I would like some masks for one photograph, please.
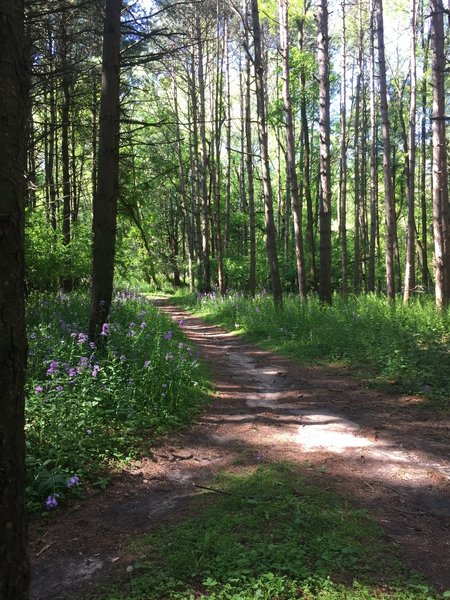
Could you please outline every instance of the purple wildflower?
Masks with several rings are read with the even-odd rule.
[[[55,387],[56,391],[60,392],[63,391],[63,386],[59,385]]]
[[[127,361],[126,360],[126,356],[125,355],[121,355],[120,357],[120,361],[123,362]]]
[[[80,481],[78,476],[73,476],[68,479],[67,484],[66,484],[68,488],[70,488],[79,484],[79,480]]]
[[[76,338],[78,336],[77,332],[73,332],[69,335],[73,338]]]
[[[86,433],[89,435],[93,435],[91,434],[93,433],[91,429],[86,429]]]
[[[47,371],[47,376],[50,376],[57,372],[59,364],[57,361],[53,360],[52,360],[49,367]]]
[[[96,349],[96,346],[94,342],[90,342],[89,345],[90,349],[92,349],[92,350]]]
[[[256,312],[259,313],[261,309],[259,309],[261,308],[257,306],[255,309]]]
[[[39,385],[38,384],[35,388],[35,392],[38,393],[42,393],[44,390],[43,386]]]
[[[58,505],[57,495],[55,494],[53,494],[48,496],[45,502],[45,505],[48,510],[50,510],[57,507]]]
[[[183,326],[185,322],[184,319],[180,319],[178,323],[181,328]]]
[[[79,333],[78,336],[78,344],[82,345],[84,343],[88,341],[88,337],[87,335],[83,333]]]
[[[144,363],[144,368],[146,368],[150,367],[151,363],[151,360],[146,360]]]
[[[70,378],[74,378],[77,374],[77,369],[75,368],[70,368],[68,372],[69,379]]]
[[[106,336],[109,334],[110,328],[109,324],[107,323],[103,323],[101,332],[100,333],[101,336]]]
[[[164,339],[167,340],[171,340],[173,336],[173,333],[170,329],[169,332],[168,330],[164,336]]]
[[[140,326],[141,330],[145,329],[146,325],[147,326],[146,322],[142,322]]]
[[[86,367],[88,363],[88,358],[84,356],[83,355],[80,359],[80,364],[82,367]]]

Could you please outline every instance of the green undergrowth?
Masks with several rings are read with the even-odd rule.
[[[356,508],[348,501],[309,482],[293,465],[285,463],[247,468],[243,474],[222,474],[211,486],[217,493],[205,493],[195,498],[190,508],[192,516],[177,524],[163,527],[134,541],[133,553],[141,557],[127,568],[127,577],[102,594],[94,595],[105,600],[142,600],[171,599],[252,600],[257,599],[290,600],[298,599],[349,600],[428,600],[439,598],[430,587],[416,579],[406,576],[403,568],[394,554],[395,550],[384,538],[382,531],[365,512]]]
[[[237,293],[224,296],[213,294],[175,296],[173,300],[210,321],[247,336],[265,347],[291,356],[304,363],[327,364],[343,364],[350,367],[364,380],[371,384],[386,387],[391,390],[423,396],[424,401],[441,410],[449,410],[450,385],[448,375],[450,368],[450,314],[448,310],[438,314],[431,299],[417,300],[405,306],[400,302],[391,307],[384,298],[372,295],[345,298],[335,295],[332,306],[322,306],[316,297],[310,297],[303,306],[296,297],[285,297],[282,309],[274,307],[272,297],[262,293],[251,299]]]
[[[87,480],[100,486],[107,485],[109,469],[136,457],[151,445],[156,435],[190,422],[206,400],[206,377],[193,348],[183,335],[182,328],[157,311],[150,300],[133,293],[124,292],[117,294],[112,305],[109,322],[102,327],[106,343],[103,349],[95,347],[86,334],[89,314],[89,297],[78,293],[54,296],[32,295],[28,302],[28,316],[29,358],[26,391],[26,431],[29,509],[54,509],[67,496],[77,492]]]

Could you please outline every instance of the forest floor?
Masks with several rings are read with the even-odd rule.
[[[209,370],[215,389],[213,400],[191,428],[161,438],[151,454],[115,476],[109,489],[92,491],[46,519],[36,519],[30,525],[30,551],[32,566],[32,600],[84,598],[94,586],[123,574],[136,557],[130,549],[130,539],[164,523],[176,522],[190,515],[189,500],[207,487],[214,474],[228,470],[239,472],[239,464],[287,461],[297,463],[314,483],[335,491],[368,511],[397,545],[398,556],[408,568],[422,574],[427,581],[441,591],[450,589],[450,422],[421,404],[421,398],[386,394],[366,389],[342,368],[305,367],[289,359],[266,352],[215,326],[209,325],[161,299],[157,301],[160,308],[177,320],[184,319],[183,331],[197,345]]]

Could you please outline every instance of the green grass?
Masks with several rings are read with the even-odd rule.
[[[370,599],[425,600],[438,598],[431,588],[418,580],[406,575],[394,553],[395,549],[385,541],[382,531],[364,512],[352,506],[350,502],[310,483],[291,464],[275,464],[249,469],[243,474],[228,474],[220,476],[212,486],[226,493],[208,493],[196,498],[192,507],[193,516],[176,525],[161,528],[134,541],[133,552],[140,557],[128,570],[128,576],[103,594],[97,593],[94,597],[109,600],[126,600],[187,599],[196,598],[249,600],[258,599],[294,600],[298,598],[331,600],[338,599],[361,600]]]
[[[287,354],[302,362],[321,364],[342,363],[351,367],[363,379],[374,385],[390,386],[393,391],[420,395],[427,401],[432,401],[435,407],[444,410],[449,410],[450,385],[448,375],[450,368],[450,311],[437,314],[431,299],[411,302],[407,307],[399,302],[394,306],[389,306],[385,299],[372,295],[344,298],[335,295],[332,306],[322,306],[314,296],[302,306],[296,297],[285,297],[283,309],[275,309],[271,297],[261,294],[252,299],[236,293],[221,297],[214,294],[198,296],[177,296],[175,300],[208,320],[250,337],[267,348]]]
[[[30,509],[55,507],[63,498],[77,490],[88,479],[103,487],[107,482],[107,471],[110,466],[136,457],[141,450],[150,446],[156,435],[189,422],[204,403],[206,379],[197,359],[195,351],[169,317],[159,313],[148,299],[129,293],[118,294],[113,303],[108,325],[106,350],[99,351],[86,337],[90,301],[86,295],[74,293],[68,296],[32,296],[28,303],[29,362],[26,390],[26,433],[27,437],[28,503]]]

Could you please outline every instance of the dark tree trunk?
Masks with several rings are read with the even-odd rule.
[[[119,89],[120,67],[120,30],[121,0],[106,0],[106,8],[103,45],[102,76],[102,86],[100,112],[98,170],[97,194],[94,198],[93,209],[93,262],[91,308],[89,328],[89,334],[92,339],[98,339],[103,324],[108,318],[112,297],[115,253],[119,155]]]
[[[26,166],[26,149],[27,83],[25,79],[26,67],[24,52],[24,0],[0,0],[0,79],[3,92],[0,96],[0,333],[0,579],[0,599],[5,600],[24,600],[28,599],[29,576],[26,546],[25,485],[24,386],[26,358],[26,341],[24,303],[24,174]]]

